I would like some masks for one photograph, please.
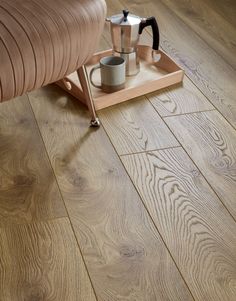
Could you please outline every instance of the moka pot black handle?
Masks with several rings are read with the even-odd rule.
[[[148,26],[150,26],[152,27],[153,39],[153,50],[158,50],[159,48],[159,39],[160,41],[159,30],[158,25],[155,17],[150,17],[141,21],[139,29],[139,34],[142,34],[143,29]]]

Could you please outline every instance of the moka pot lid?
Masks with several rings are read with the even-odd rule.
[[[141,18],[138,16],[130,14],[128,10],[123,10],[123,14],[119,14],[111,16],[112,17],[107,18],[107,21],[109,21],[113,24],[121,26],[133,26],[137,25],[141,23]]]

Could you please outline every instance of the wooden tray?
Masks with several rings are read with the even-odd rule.
[[[96,111],[128,100],[169,86],[180,82],[183,80],[184,72],[174,61],[163,52],[161,50],[157,51],[154,59],[152,56],[152,48],[148,46],[138,45],[138,54],[140,58],[140,73],[134,76],[126,77],[126,85],[125,89],[112,93],[106,93],[101,90],[93,87],[90,83],[92,95]],[[57,84],[84,103],[86,103],[84,95],[76,72],[57,83]],[[86,65],[86,67],[88,74],[93,66],[98,64],[102,57],[112,55],[112,50],[107,50],[95,54]],[[100,72],[96,71],[94,74],[94,81],[100,83]]]

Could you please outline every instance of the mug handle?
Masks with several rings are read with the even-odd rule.
[[[94,83],[92,78],[93,74],[96,70],[102,68],[100,67],[102,66],[98,65],[94,67],[93,67],[90,72],[90,81],[93,86],[100,89],[103,87],[100,85],[98,85]]]

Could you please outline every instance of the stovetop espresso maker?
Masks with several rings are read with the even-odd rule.
[[[144,28],[148,26],[152,26],[153,40],[153,50],[158,50],[159,46],[159,31],[157,23],[155,17],[146,18],[142,18],[138,16],[130,14],[128,10],[123,10],[122,14],[115,15],[105,19],[110,22],[110,26],[113,46],[114,56],[120,56],[125,59],[126,63],[126,76],[136,75],[140,70],[139,58],[137,52],[138,51],[137,47],[139,40],[140,35],[141,35]]]

